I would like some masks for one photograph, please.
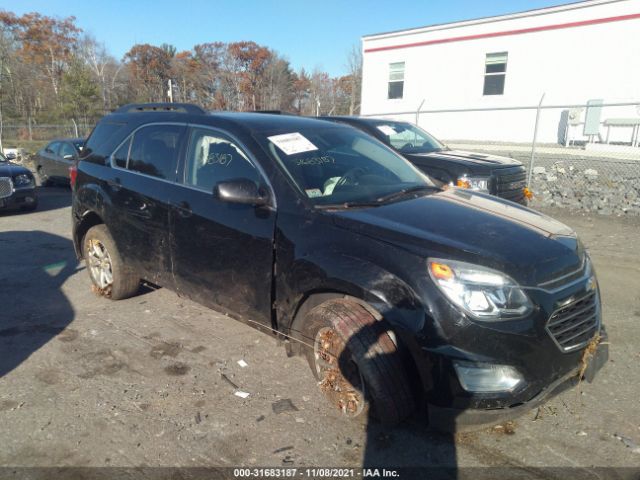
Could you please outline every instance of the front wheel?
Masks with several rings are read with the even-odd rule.
[[[139,288],[140,278],[130,268],[125,265],[120,256],[112,237],[104,224],[100,224],[90,228],[84,237],[83,246],[83,252],[90,278],[95,292],[100,295],[115,300],[123,299],[134,295]]]
[[[37,171],[38,178],[40,186],[43,187],[51,186],[52,182],[46,172],[43,166],[38,166]]]
[[[326,302],[311,310],[304,319],[303,336],[313,343],[313,349],[307,347],[306,355],[313,373],[319,381],[320,389],[330,402],[334,405],[347,417],[361,417],[368,411],[385,425],[396,425],[413,413],[415,405],[404,363],[384,321],[376,320],[370,312],[354,301],[340,299]]]

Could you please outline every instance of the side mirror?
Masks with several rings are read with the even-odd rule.
[[[213,191],[213,195],[220,200],[231,203],[245,204],[257,206],[267,205],[269,199],[267,194],[252,181],[245,178],[239,178],[217,183],[214,187]]]

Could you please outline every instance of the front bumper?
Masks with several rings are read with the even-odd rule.
[[[580,364],[550,384],[539,393],[528,401],[504,408],[488,409],[474,409],[450,408],[428,404],[429,425],[438,430],[452,432],[478,429],[516,418],[528,412],[557,395],[577,385],[583,379],[591,383],[596,374],[604,365],[609,357],[605,331],[601,330],[601,341],[598,345],[597,350],[589,360],[581,378],[579,377],[581,368]]]
[[[8,197],[2,198],[0,200],[0,210],[18,209],[19,208],[32,207],[37,204],[37,196],[35,188],[31,187],[32,188],[16,188],[12,194]]]

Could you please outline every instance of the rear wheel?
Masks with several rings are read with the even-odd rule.
[[[305,318],[303,336],[313,343],[313,349],[307,347],[306,354],[310,366],[319,383],[320,389],[330,402],[334,405],[347,417],[360,417],[369,412],[384,424],[396,425],[413,413],[415,405],[406,370],[397,347],[389,333],[388,325],[383,321],[376,320],[362,305],[348,300],[340,299],[329,301],[311,310]]]
[[[105,225],[101,224],[91,227],[87,232],[83,241],[83,252],[93,289],[99,295],[116,300],[127,298],[133,295],[138,291],[140,279],[130,268],[125,265],[120,256],[114,241]]]

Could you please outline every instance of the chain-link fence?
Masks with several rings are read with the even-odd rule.
[[[521,161],[528,170],[528,183],[533,193],[532,206],[555,206],[604,214],[627,215],[640,215],[640,102],[604,103],[600,100],[593,100],[581,105],[544,105],[541,98],[541,105],[516,107],[465,109],[446,109],[378,114],[370,114],[366,116],[408,121],[415,123],[442,140],[451,148],[510,157]]]
[[[25,124],[6,124],[2,126],[2,138],[4,144],[8,142],[15,143],[33,141],[48,141],[55,138],[75,138],[87,136],[93,127],[93,124],[89,125],[78,123],[69,122],[64,124],[35,124],[31,125]]]
[[[415,122],[454,149],[511,157],[521,161],[528,169],[528,184],[533,193],[532,206],[552,206],[615,215],[640,215],[640,101],[612,103],[593,100],[581,105],[543,105],[494,108],[425,110],[371,114],[367,116]],[[64,124],[40,125],[4,125],[2,131],[2,147],[24,148],[27,158],[53,138],[86,137],[94,126],[69,123]]]

